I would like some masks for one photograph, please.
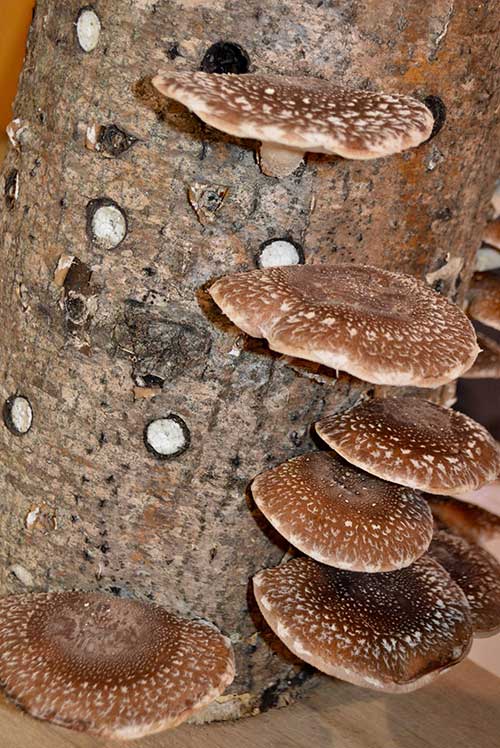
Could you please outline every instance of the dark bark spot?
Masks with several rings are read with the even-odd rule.
[[[7,174],[5,178],[4,194],[6,206],[9,211],[13,209],[18,196],[19,184],[19,177],[17,169],[11,169]]]
[[[167,57],[171,60],[173,60],[182,55],[181,54],[179,50],[178,42],[175,42],[171,44],[166,48],[166,53]]]
[[[200,66],[200,70],[207,73],[216,74],[225,74],[229,73],[236,74],[243,74],[248,73],[250,65],[250,59],[246,51],[239,45],[233,42],[228,42],[220,41],[210,46],[205,53]]]

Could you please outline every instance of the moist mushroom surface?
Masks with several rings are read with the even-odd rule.
[[[390,155],[420,144],[430,136],[434,122],[432,114],[424,104],[411,96],[345,89],[323,80],[314,78],[296,78],[263,74],[234,75],[230,74],[212,75],[200,72],[160,72],[151,82],[164,95],[180,102],[194,112],[206,123],[233,136],[260,140],[262,144],[260,156],[262,172],[275,176],[285,176],[297,168],[306,151],[334,154],[353,159],[369,159]]]
[[[413,396],[373,399],[339,415],[328,416],[315,423],[316,432],[333,449],[351,463],[380,478],[431,493],[455,495],[474,489],[495,479],[500,471],[500,448],[490,434],[482,426],[463,414]]]
[[[449,382],[471,366],[479,351],[474,329],[461,310],[415,278],[368,266],[344,265],[330,266],[305,265],[262,269],[225,276],[211,285],[209,292],[222,311],[242,330],[253,337],[266,337],[272,350],[345,371],[369,382],[389,385],[433,387]]]
[[[264,618],[283,643],[297,656],[326,673],[365,687],[392,692],[411,691],[427,683],[444,670],[462,660],[469,650],[471,641],[471,626],[469,606],[463,592],[440,565],[426,555],[408,567],[397,571],[372,574],[342,570],[320,564],[309,558],[299,558],[275,568],[259,572],[254,578],[255,596]]]
[[[332,453],[316,452],[297,457],[261,474],[253,481],[251,490],[257,505],[275,528],[294,546],[318,561],[340,568],[370,572],[392,570],[407,566],[424,553],[432,538],[432,515],[426,500],[413,490],[380,480],[351,466]]]
[[[8,697],[32,715],[74,729],[114,738],[131,739],[175,726],[219,695],[234,678],[234,661],[230,642],[211,625],[174,616],[159,606],[97,593],[62,592],[33,594],[0,598],[0,681]]]

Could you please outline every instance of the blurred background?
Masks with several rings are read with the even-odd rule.
[[[1,33],[0,56],[0,164],[8,146],[8,141],[5,130],[7,125],[13,118],[12,104],[17,88],[19,74],[22,68],[26,39],[32,16],[35,0],[0,0],[0,25]],[[500,380],[479,379],[475,380],[459,380],[456,407],[474,418],[488,428],[496,439],[500,441]],[[470,656],[479,664],[500,676],[500,635],[487,639],[476,639]],[[500,515],[500,483],[499,486],[485,492],[480,500],[481,505]],[[487,336],[500,342],[500,332],[477,325]],[[488,545],[489,550],[500,558],[500,540]]]
[[[0,26],[1,32],[0,55],[0,161],[3,157],[7,146],[7,138],[5,132],[6,125],[12,118],[12,102],[16,92],[18,77],[22,66],[27,33],[31,19],[35,0],[0,0]]]

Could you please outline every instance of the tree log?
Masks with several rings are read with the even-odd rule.
[[[258,569],[278,564],[288,548],[257,514],[246,488],[258,472],[313,447],[309,426],[323,414],[348,407],[374,388],[353,378],[284,359],[243,335],[216,310],[205,289],[219,275],[254,268],[264,242],[285,237],[302,247],[306,263],[367,263],[424,277],[455,257],[451,274],[432,278],[439,290],[460,303],[468,283],[498,165],[498,91],[493,90],[498,73],[500,10],[498,3],[443,0],[361,2],[357,0],[285,0],[278,2],[207,0],[96,0],[93,6],[102,26],[84,52],[75,25],[83,2],[38,0],[15,110],[14,141],[2,169],[4,196],[0,226],[2,260],[0,321],[2,402],[22,394],[32,407],[33,421],[27,434],[18,434],[4,409],[1,456],[0,593],[79,588],[152,599],[181,614],[209,619],[233,639],[239,671],[229,698],[212,711],[211,717],[242,716],[283,700],[306,679],[305,670],[279,648],[254,609],[248,581]],[[220,40],[236,43],[247,53],[251,71],[323,77],[345,85],[440,98],[448,112],[441,132],[416,150],[371,162],[353,162],[312,154],[294,174],[280,180],[263,176],[255,160],[255,144],[226,136],[204,125],[180,105],[160,99],[149,82],[158,69],[198,70],[209,47]],[[181,419],[190,434],[186,450],[169,460],[159,460],[143,442],[147,423],[172,414]]]

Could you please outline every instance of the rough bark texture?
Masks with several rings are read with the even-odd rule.
[[[500,6],[496,2],[309,0],[225,2],[221,0],[95,0],[102,27],[97,49],[85,54],[77,43],[74,24],[82,4],[76,0],[38,0],[15,110],[24,127],[2,170],[7,189],[0,224],[2,263],[0,322],[2,401],[19,391],[33,404],[34,424],[25,437],[1,428],[1,593],[78,588],[151,598],[177,612],[209,618],[234,640],[238,672],[231,701],[222,704],[217,716],[245,714],[276,702],[279,691],[302,679],[295,664],[281,653],[253,610],[248,578],[259,569],[277,564],[287,549],[252,508],[245,490],[256,473],[312,447],[308,426],[324,412],[347,407],[370,387],[346,376],[334,377],[289,364],[243,336],[217,312],[203,288],[220,274],[254,267],[260,244],[273,237],[289,237],[303,246],[307,262],[366,262],[423,276],[443,264],[447,253],[465,260],[463,272],[440,284],[442,291],[459,299],[467,284],[497,166],[494,153],[498,140],[494,86],[499,49]],[[207,128],[178,104],[167,104],[154,94],[146,79],[161,67],[196,71],[208,46],[221,39],[239,43],[249,55],[252,71],[320,76],[350,85],[442,98],[448,110],[446,125],[432,141],[406,154],[372,162],[349,162],[312,154],[296,173],[281,181],[261,175],[251,145]],[[190,430],[190,448],[175,459],[159,462],[145,448],[142,435],[147,421],[172,413],[182,417]],[[95,199],[113,199],[126,214],[128,235],[116,249],[102,249],[88,230]],[[108,130],[98,151],[85,146],[85,130],[94,124],[120,127],[130,138]],[[62,254],[78,257],[66,278],[55,270]],[[150,391],[135,390],[136,383],[148,384]]]

